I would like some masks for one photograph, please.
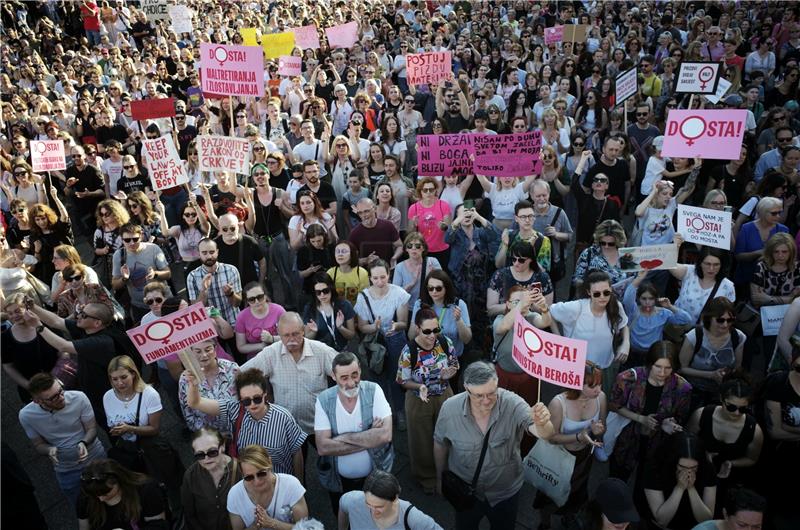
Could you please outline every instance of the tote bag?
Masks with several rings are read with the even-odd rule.
[[[571,491],[571,479],[574,469],[576,458],[561,445],[554,445],[539,439],[523,461],[524,475],[524,480],[546,495],[560,507],[566,503]]]

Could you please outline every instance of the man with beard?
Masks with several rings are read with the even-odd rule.
[[[239,308],[242,298],[242,285],[239,272],[233,265],[218,262],[219,253],[217,243],[209,238],[203,238],[198,245],[202,266],[195,269],[187,276],[186,285],[191,303],[201,302],[206,306],[213,306],[220,310],[223,318],[233,326],[239,313]]]
[[[302,165],[306,184],[298,190],[298,193],[302,191],[307,190],[314,192],[318,198],[323,208],[332,216],[336,217],[337,205],[337,199],[332,185],[326,182],[320,181],[320,166],[316,160],[306,160]]]
[[[361,381],[361,371],[358,359],[352,352],[343,352],[336,355],[332,362],[333,377],[337,385],[321,392],[316,401],[314,426],[317,450],[321,461],[317,465],[321,485],[328,490],[334,513],[338,515],[339,500],[345,492],[363,489],[365,478],[375,469],[391,472],[394,456],[392,445],[392,411],[379,385],[369,381]]]
[[[232,265],[238,269],[242,286],[255,281],[263,283],[266,272],[266,259],[258,243],[253,237],[240,232],[239,220],[234,214],[228,213],[218,218],[220,235],[214,240],[218,247],[218,262]],[[256,272],[255,263],[259,266]]]

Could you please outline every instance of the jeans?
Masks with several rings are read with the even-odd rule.
[[[342,477],[340,475],[340,479],[342,487],[342,492],[337,492],[329,491],[329,496],[334,514],[338,519],[339,509],[339,502],[341,497],[346,493],[352,491],[362,490],[366,477],[357,479],[353,479]]]
[[[56,478],[60,488],[64,494],[73,510],[76,507],[77,501],[80,491],[80,477],[84,469],[83,466],[79,468],[67,471],[56,471]]]
[[[94,47],[96,45],[100,44],[101,40],[100,31],[92,30],[85,30],[87,38],[89,42],[90,47]]]
[[[178,225],[181,219],[182,209],[188,201],[188,195],[185,189],[181,189],[179,192],[173,195],[161,194],[161,201],[164,205],[166,218],[169,226]]]
[[[405,411],[405,405],[404,390],[396,381],[396,377],[399,359],[405,345],[407,344],[405,332],[399,332],[386,337],[387,356],[384,362],[384,370],[380,377],[384,383],[384,390],[387,391],[386,397],[390,404],[393,411]]]
[[[485,516],[489,520],[491,530],[505,530],[515,528],[518,509],[519,491],[511,497],[498,503],[494,506],[490,506],[487,501],[478,500],[472,508],[463,512],[456,512],[456,530],[478,530],[481,521]]]

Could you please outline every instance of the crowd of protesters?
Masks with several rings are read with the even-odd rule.
[[[82,528],[315,529],[334,514],[339,528],[434,529],[449,526],[405,501],[394,468],[393,440],[407,436],[413,488],[451,501],[457,530],[476,528],[485,517],[495,530],[534,525],[519,514],[524,460],[546,444],[569,463],[567,500],[541,488],[533,502],[539,528],[721,530],[799,527],[796,489],[800,475],[800,200],[800,8],[791,1],[565,2],[419,0],[330,2],[192,0],[193,32],[175,34],[168,20],[153,21],[136,1],[3,1],[0,40],[0,209],[3,372],[22,402],[18,419],[36,451],[51,460],[58,484]],[[218,97],[201,90],[200,43],[244,44],[243,28],[263,36],[313,24],[319,29],[320,47],[290,50],[303,61],[301,76],[279,76],[278,60],[264,60],[264,97]],[[541,131],[541,173],[518,178],[483,174],[420,175],[420,134],[514,134]],[[589,343],[583,389],[562,389],[545,405],[538,382],[513,360],[514,324],[519,315],[538,328]],[[728,160],[663,156],[666,119],[673,109],[747,110],[740,157]],[[199,303],[205,306],[218,336],[147,366],[125,332]],[[732,214],[728,249],[685,242],[674,225],[679,203]],[[251,149],[248,174],[200,170],[198,134],[247,138]],[[174,141],[190,180],[186,185],[156,190],[141,142],[165,136]],[[717,100],[674,92],[682,63],[717,62],[730,88]],[[435,84],[409,84],[407,55],[434,51],[450,51],[453,74]],[[631,272],[621,247],[675,244],[679,265],[669,270]],[[187,468],[161,432],[165,405],[185,421],[195,461]],[[63,140],[67,170],[38,173],[32,169],[31,140]],[[27,508],[36,529],[46,527],[28,487],[7,488],[5,447],[3,502]],[[174,97],[174,117],[134,120],[131,103]],[[352,47],[330,49],[323,29],[355,21],[358,33]],[[305,484],[312,474],[330,495],[331,513],[311,513]],[[546,44],[545,29],[558,25],[586,26],[585,38]],[[616,76],[637,68],[637,93],[617,103]],[[760,319],[764,307],[783,315],[779,330],[768,332]],[[590,496],[589,474],[609,475]],[[12,477],[25,484],[21,467]]]

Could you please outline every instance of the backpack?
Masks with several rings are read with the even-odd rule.
[[[702,346],[703,334],[703,325],[699,325],[695,327],[696,341],[692,355],[692,357],[687,365],[690,365],[694,357],[700,350]],[[731,339],[732,347],[735,352],[739,344],[740,339],[738,335],[738,330],[735,328],[731,328]]]
[[[408,344],[409,345],[410,359],[410,365],[412,372],[416,366],[418,360],[418,356],[419,348],[415,340],[411,339]],[[449,347],[446,338],[442,334],[438,334],[436,338],[436,342],[433,349],[435,349],[438,344],[446,354],[449,352]]]

